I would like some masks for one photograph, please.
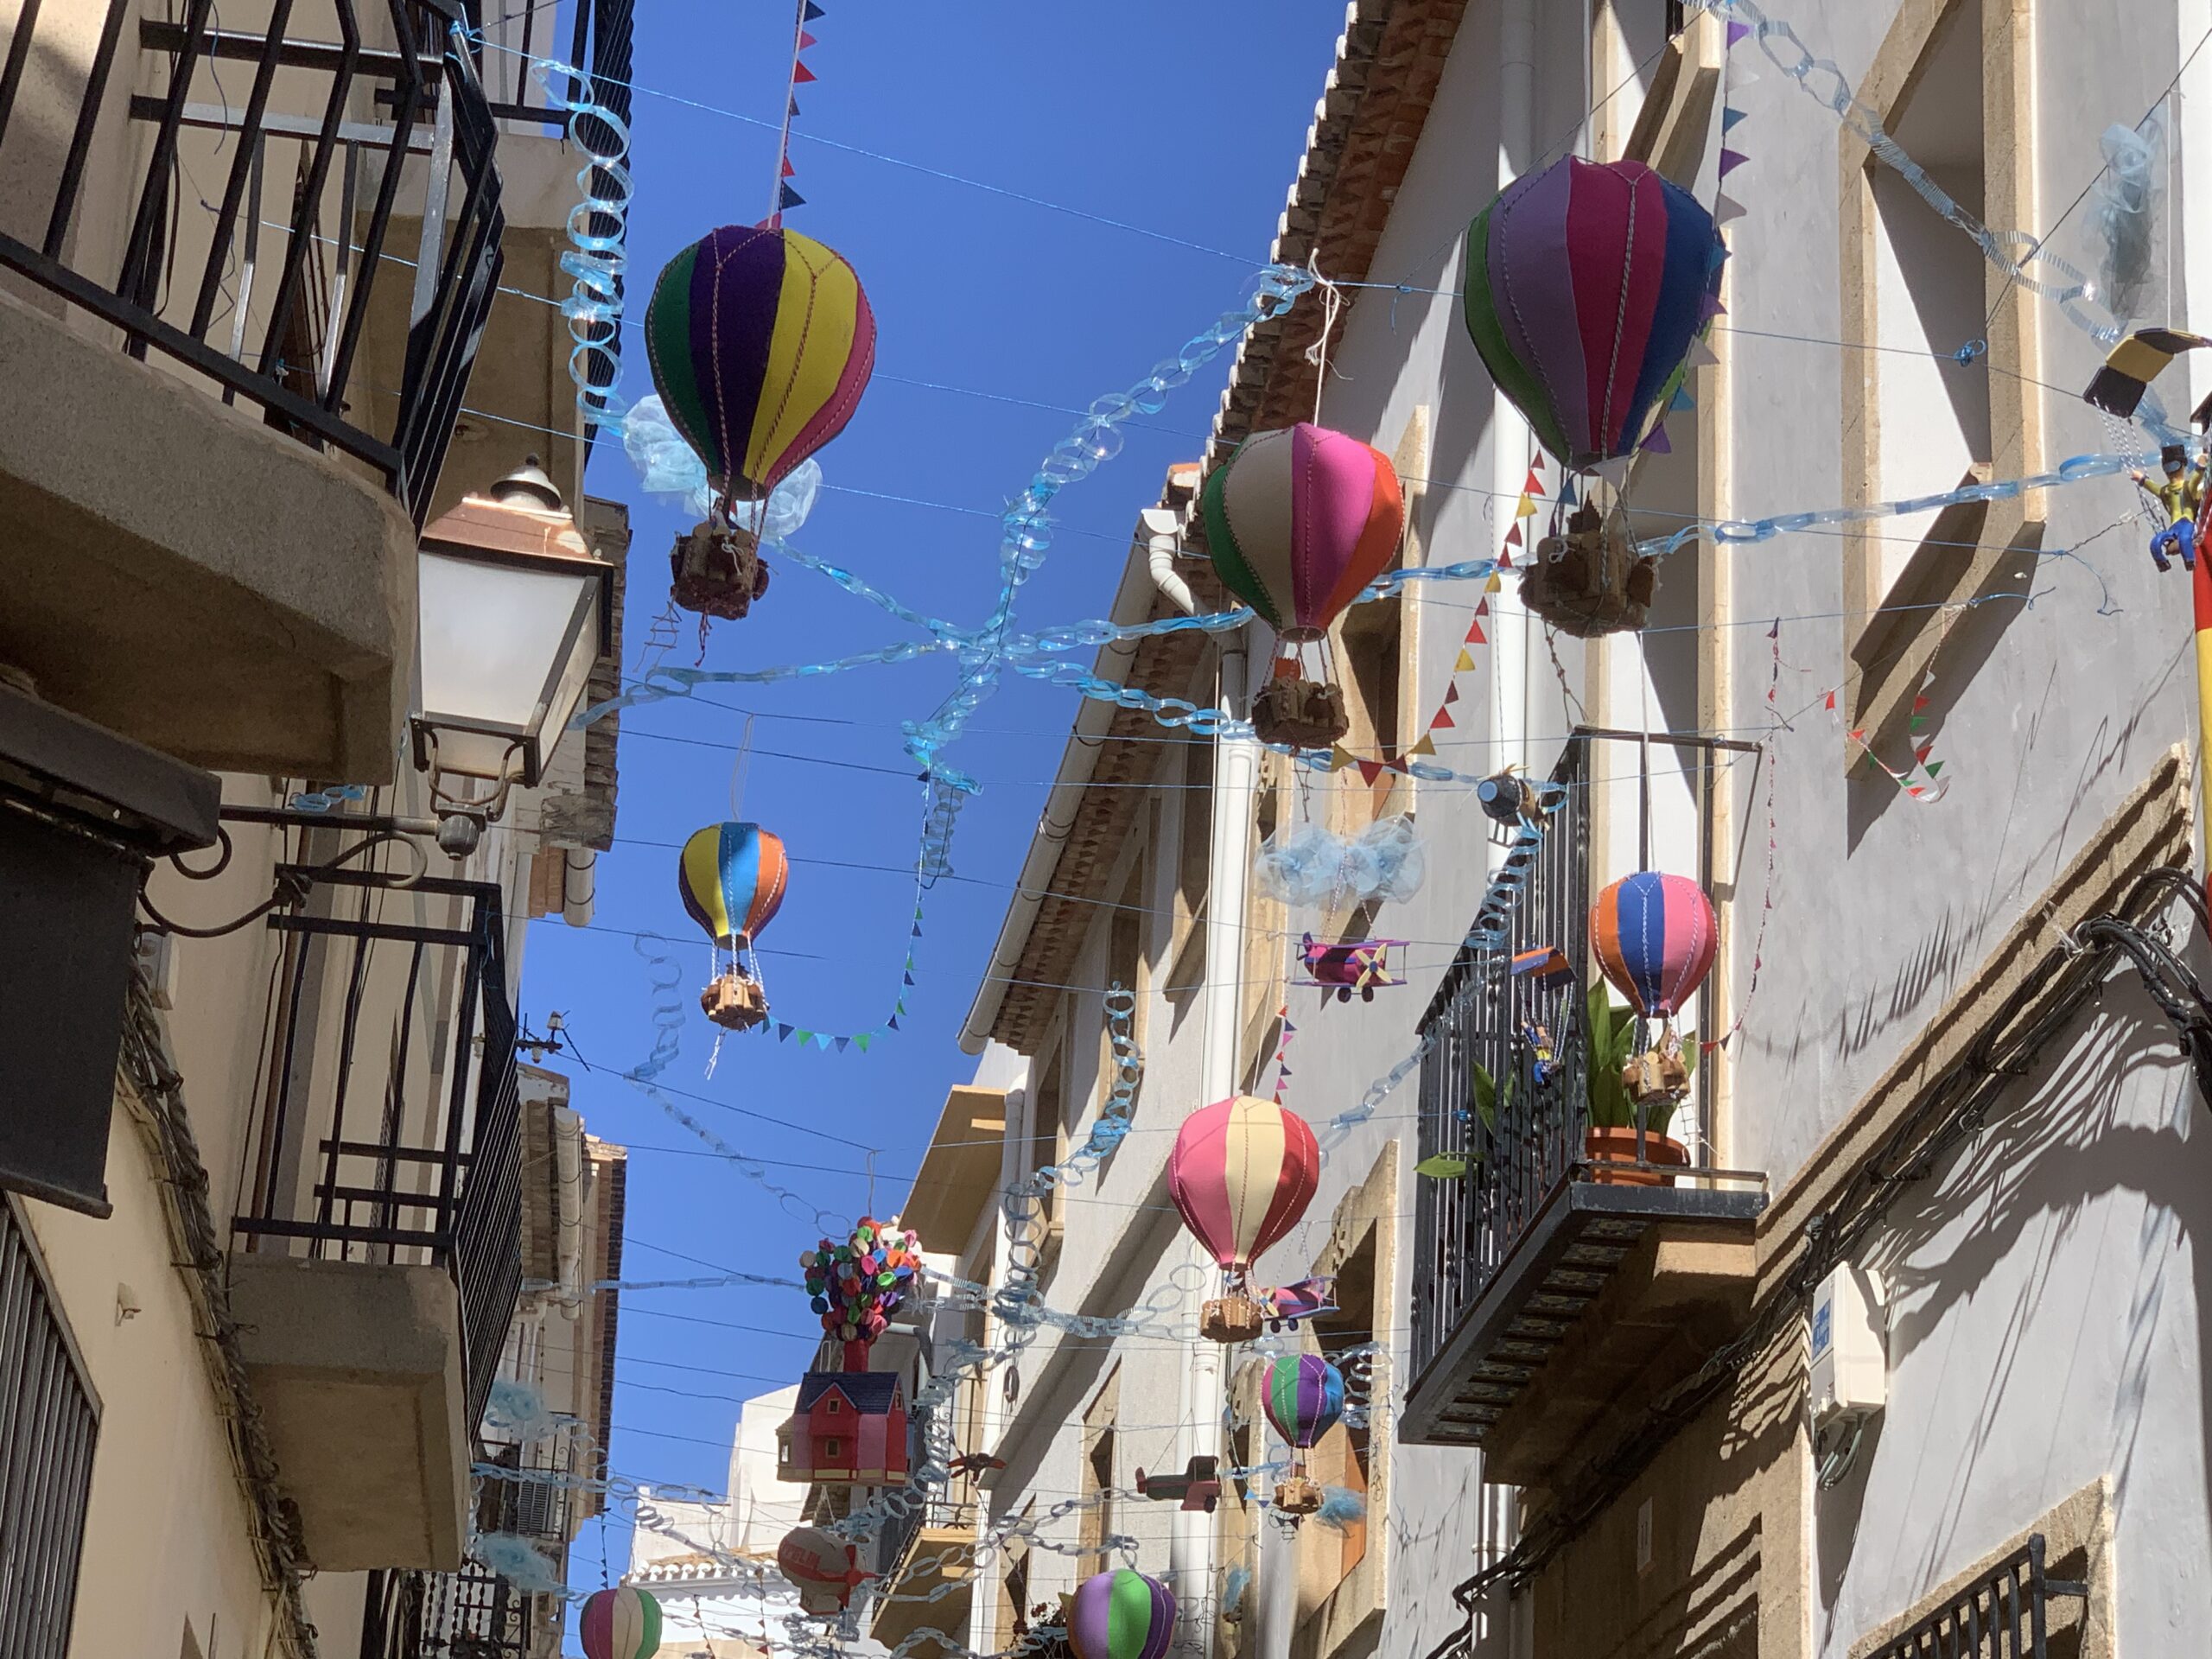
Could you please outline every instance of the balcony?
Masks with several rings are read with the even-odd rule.
[[[499,893],[488,884],[426,878],[397,890],[346,869],[316,877],[302,902],[270,918],[286,938],[274,1001],[269,1090],[249,1148],[256,1163],[234,1230],[233,1291],[251,1380],[275,1445],[284,1487],[299,1506],[308,1558],[323,1571],[409,1567],[449,1570],[461,1564],[474,1443],[519,1290],[521,1201],[514,1018],[506,992]]]
[[[1748,1316],[1755,1222],[1765,1205],[1764,1178],[1710,1166],[1710,1066],[1699,1068],[1692,1096],[1676,1113],[1692,1151],[1688,1168],[1593,1169],[1586,1152],[1588,911],[1592,893],[1592,748],[1617,734],[1584,731],[1570,740],[1553,779],[1567,786],[1496,949],[1463,947],[1422,1019],[1422,1033],[1435,1039],[1423,1058],[1420,1086],[1420,1156],[1465,1160],[1464,1177],[1421,1179],[1416,1197],[1410,1386],[1397,1432],[1407,1443],[1482,1446],[1491,1480],[1541,1487],[1592,1438],[1622,1398],[1649,1392],[1686,1375]],[[1573,971],[1548,982],[1511,969],[1529,952],[1557,950]],[[1710,881],[1711,768],[1695,809],[1700,870]],[[1551,1035],[1553,1063],[1541,1075],[1528,1033],[1541,1027]],[[1713,741],[1669,739],[1677,748],[1710,753]]]
[[[532,1659],[536,1654],[557,1651],[561,1599],[527,1594],[486,1569],[473,1565],[457,1573],[378,1572],[370,1574],[359,1652],[362,1659]]]
[[[908,1650],[918,1659],[942,1659],[945,1653],[957,1651],[969,1620],[975,1575],[973,1553],[976,1539],[977,1508],[973,1499],[934,1498],[887,1527],[878,1539],[879,1556],[872,1568],[883,1575],[876,1591],[868,1635],[885,1649],[893,1649],[918,1629],[941,1630],[953,1639],[950,1646],[926,1639]]]
[[[415,533],[429,509],[500,275],[503,223],[495,120],[461,34],[458,0],[292,0],[264,28],[225,29],[211,0],[188,0],[165,22],[127,0],[69,4],[25,0],[0,42],[0,348],[20,417],[0,423],[0,658],[32,676],[53,703],[177,757],[212,768],[375,782],[391,778],[415,636]]]

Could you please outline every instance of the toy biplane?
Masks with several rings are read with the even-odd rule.
[[[1403,976],[1392,972],[1388,956],[1392,948],[1404,948],[1406,941],[1389,939],[1362,939],[1332,944],[1316,941],[1310,933],[1304,936],[1300,955],[1308,979],[1306,982],[1323,991],[1325,1002],[1332,992],[1339,1001],[1348,1001],[1355,991],[1370,1001],[1375,989],[1402,986],[1406,982]]]
[[[1290,1286],[1260,1290],[1257,1294],[1272,1331],[1295,1330],[1302,1320],[1336,1311],[1333,1275],[1306,1279]]]
[[[1181,1510],[1211,1513],[1217,1509],[1221,1486],[1217,1458],[1203,1455],[1192,1457],[1183,1475],[1147,1475],[1141,1467],[1136,1471],[1135,1484],[1139,1496],[1154,1501],[1179,1501]]]

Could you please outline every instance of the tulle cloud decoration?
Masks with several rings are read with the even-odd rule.
[[[493,1382],[486,1404],[484,1424],[525,1443],[540,1439],[554,1430],[556,1423],[540,1391],[530,1384],[514,1379],[499,1378]]]
[[[1258,856],[1256,874],[1263,893],[1286,904],[1327,906],[1347,899],[1407,901],[1417,894],[1426,880],[1426,855],[1409,817],[1401,815],[1380,820],[1355,837],[1341,837],[1312,823],[1300,823],[1270,837]]]
[[[702,519],[709,513],[714,496],[702,461],[676,429],[658,394],[641,398],[629,411],[621,431],[625,450],[639,475],[645,494]],[[794,534],[806,522],[822,485],[820,464],[810,458],[799,463],[777,486],[765,503],[733,502],[732,521],[770,543]]]
[[[553,1562],[526,1539],[515,1534],[498,1533],[480,1536],[470,1545],[470,1553],[479,1563],[525,1593],[535,1595],[559,1595],[566,1590],[565,1581]]]

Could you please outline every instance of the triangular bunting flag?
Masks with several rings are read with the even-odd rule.
[[[1473,643],[1479,644],[1487,644],[1486,637],[1482,634],[1479,629],[1479,625],[1477,625],[1473,634]],[[1465,654],[1463,651],[1463,658]]]
[[[837,1035],[833,1039],[836,1052],[845,1052],[850,1044],[851,1039],[846,1035]]]
[[[781,162],[780,177],[788,178],[795,175],[796,169],[787,156]]]
[[[1633,462],[1632,455],[1614,456],[1599,462],[1589,469],[1600,478],[1618,487],[1624,484]]]
[[[1459,691],[1455,681],[1448,686],[1442,702],[1447,706],[1457,702],[1459,697]]]
[[[1749,159],[1746,155],[1727,148],[1724,145],[1720,151],[1718,169],[1718,176],[1725,179],[1727,175]]]
[[[903,1014],[906,1012],[906,1007],[902,996],[894,1003],[894,1013]]]
[[[887,1021],[887,1028],[891,1031],[896,1031],[899,1029],[897,1017],[894,1015]]]
[[[1938,762],[1926,762],[1925,770],[1929,777],[1932,779],[1937,775],[1945,763]]]
[[[1717,365],[1719,361],[1717,354],[1706,339],[1700,337],[1694,339],[1687,361],[1691,368]]]
[[[779,211],[804,205],[806,200],[788,183],[785,182],[779,186]]]
[[[1503,543],[1508,547],[1522,545],[1522,536],[1518,520],[1508,531]],[[1500,563],[1510,563],[1510,559],[1502,557]]]
[[[1487,580],[1484,590],[1484,594],[1502,592],[1502,581],[1498,575],[1494,571]]]
[[[1834,711],[1836,708],[1836,692],[1832,690],[1826,694],[1824,707],[1828,711]]]
[[[1924,786],[1917,785],[1909,785],[1906,791],[1910,798],[1917,798],[1923,794]]]
[[[1686,386],[1678,387],[1669,406],[1670,411],[1692,410],[1696,407]]]
[[[1542,492],[1542,482],[1539,473],[1532,465],[1524,485],[1524,495],[1540,495]]]
[[[778,1022],[776,1027],[779,1040],[788,1040],[792,1034],[795,1027],[788,1023]]]
[[[1914,700],[1913,706],[1916,711],[1925,708],[1929,706],[1930,699],[1926,695],[1916,695]]]
[[[1724,135],[1745,118],[1745,112],[1738,109],[1724,107],[1722,129]]]
[[[794,95],[787,98],[787,117],[792,119],[797,119],[801,113]]]
[[[814,81],[817,78],[803,61],[794,63],[792,76],[792,85],[805,84]]]
[[[813,47],[818,43],[816,38],[810,33],[802,30],[798,38],[799,49],[804,50]]]
[[[909,987],[914,985],[915,982],[913,976],[910,970],[903,975],[903,983]]]
[[[1478,598],[1478,604],[1474,611],[1474,616],[1480,617],[1490,613],[1486,598]],[[1490,591],[1486,588],[1485,592]]]
[[[1535,515],[1538,509],[1535,502],[1529,494],[1525,493],[1520,497],[1516,511],[1516,518],[1524,518]]]
[[[866,1052],[872,1039],[872,1033],[859,1033],[855,1038],[855,1041],[862,1052]]]
[[[1332,772],[1338,772],[1353,764],[1356,758],[1349,749],[1339,743],[1332,747],[1329,767]]]
[[[1364,782],[1370,786],[1377,781],[1382,769],[1382,762],[1362,759],[1357,763],[1358,769]]]
[[[818,20],[825,15],[823,8],[813,0],[806,0],[803,11],[803,22],[809,22]]]
[[[1497,568],[1503,569],[1514,568],[1510,552],[1510,545],[1518,545],[1516,525],[1516,534],[1509,536],[1508,540],[1510,546],[1502,547]],[[1492,580],[1497,579],[1494,570]]]
[[[800,1027],[796,1033],[800,1046],[804,1049],[814,1040],[816,1033]]]
[[[1743,206],[1724,192],[1717,196],[1713,217],[1717,224],[1724,225],[1743,216],[1746,211]]]
[[[1408,752],[1409,757],[1433,757],[1436,752],[1433,738],[1425,733],[1415,743]]]
[[[1925,728],[1928,723],[1928,716],[1915,714],[1909,720],[1909,731],[1916,733]]]
[[[1563,507],[1570,507],[1577,505],[1578,499],[1573,478],[1569,476],[1562,481],[1557,504]]]
[[[1662,424],[1655,426],[1640,447],[1642,450],[1656,454],[1672,454],[1671,445]]]
[[[920,923],[917,922],[912,927],[910,937],[918,938],[923,936]]]
[[[1923,765],[1927,762],[1929,756],[1932,750],[1932,742],[1924,743],[1916,749],[1915,753],[1916,760]]]
[[[1456,724],[1446,709],[1440,707],[1430,723],[1430,730],[1440,728],[1456,729]]]
[[[1457,658],[1452,671],[1454,674],[1470,671],[1474,668],[1475,664],[1469,652],[1463,646]],[[1470,638],[1479,642],[1478,631]]]
[[[1749,36],[1752,31],[1750,24],[1736,20],[1730,20],[1726,25],[1726,47],[1730,49]]]
[[[1726,308],[1716,295],[1707,291],[1701,293],[1700,304],[1700,320],[1706,320],[1726,314]]]

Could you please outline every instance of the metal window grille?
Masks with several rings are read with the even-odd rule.
[[[426,512],[498,285],[504,224],[493,117],[476,73],[459,0],[281,0],[265,27],[226,30],[212,0],[182,0],[169,18],[141,17],[137,0],[108,0],[87,61],[57,78],[31,66],[75,62],[84,6],[23,0],[0,66],[0,172],[52,191],[22,218],[0,218],[0,262],[119,331],[124,349],[142,359],[153,349],[304,442],[343,452],[376,469],[420,525]],[[376,294],[408,324],[395,386],[356,384],[356,356]],[[129,216],[118,259],[101,251],[110,204],[86,186],[116,154],[118,130],[129,118],[122,209]]]
[[[2087,1599],[2087,1582],[2050,1579],[2046,1573],[2046,1539],[2035,1533],[2018,1549],[1950,1601],[1872,1654],[1866,1659],[2046,1659],[2049,1629],[2048,1600],[2052,1597]]]
[[[67,1648],[101,1408],[72,1338],[57,1309],[41,1262],[12,1197],[0,1204],[0,1654],[60,1654]]]
[[[537,1600],[485,1568],[472,1565],[456,1574],[382,1570],[370,1573],[361,1643],[362,1659],[528,1659],[540,1617]]]

